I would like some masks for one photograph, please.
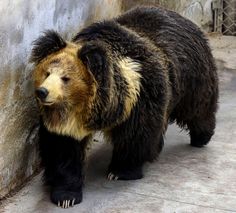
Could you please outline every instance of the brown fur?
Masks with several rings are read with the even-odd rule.
[[[47,128],[51,131],[59,134],[68,135],[76,138],[81,139],[90,134],[93,131],[86,129],[86,121],[95,98],[97,87],[96,81],[91,73],[86,68],[82,61],[77,59],[77,52],[80,47],[80,45],[69,44],[63,49],[50,55],[41,61],[36,67],[34,72],[35,88],[41,87],[42,86],[49,90],[49,94],[47,98],[50,100],[50,96],[53,103],[49,106],[45,106],[39,101],[44,119],[44,122]],[[60,78],[66,77],[70,79],[68,82],[64,83]],[[46,80],[52,78],[53,77],[52,81]]]
[[[93,116],[91,111],[95,104],[99,104],[100,100],[96,97],[97,87],[97,83],[90,71],[85,66],[80,59],[77,58],[77,53],[82,45],[78,44],[69,44],[63,49],[50,55],[44,59],[36,66],[34,78],[35,78],[35,88],[38,88],[42,86],[49,90],[49,100],[52,95],[52,99],[53,103],[51,107],[44,106],[40,103],[45,124],[47,128],[51,131],[59,134],[68,135],[76,138],[80,140],[94,131],[91,129],[87,128],[87,124]],[[141,75],[138,73],[141,68],[140,64],[129,58],[123,58],[117,61],[117,66],[120,67],[121,74],[128,84],[128,93],[124,99],[125,105],[123,115],[111,126],[104,129],[105,130],[111,129],[113,125],[120,123],[129,117],[132,109],[137,102],[140,90],[140,83]],[[115,83],[113,83],[113,86],[110,92],[110,102],[115,106],[118,104],[116,100],[115,94],[117,94],[117,88],[114,87]],[[64,86],[60,77],[67,76],[71,80]],[[52,80],[50,82],[50,76],[53,76]]]
[[[108,170],[108,180],[130,180],[143,178],[142,167],[145,162],[152,161],[157,158],[164,144],[164,136],[168,122],[176,122],[180,127],[188,129],[192,146],[201,147],[205,146],[214,134],[218,95],[218,79],[214,60],[204,34],[190,21],[173,12],[164,10],[160,8],[137,8],[117,18],[93,24],[83,29],[72,39],[72,43],[67,42],[55,32],[49,30],[35,41],[31,59],[36,64],[35,77],[36,94],[42,109],[42,121],[40,131],[40,147],[42,159],[45,167],[45,179],[52,186],[51,193],[52,202],[60,206],[62,202],[80,203],[82,199],[83,167],[85,155],[85,151],[89,138],[94,131],[99,130],[103,131],[113,145],[112,157]],[[52,73],[49,77],[47,72]]]

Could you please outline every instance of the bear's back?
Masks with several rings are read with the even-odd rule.
[[[214,68],[213,60],[210,48],[209,48],[207,40],[205,36],[199,28],[194,23],[178,14],[178,13],[161,8],[155,7],[138,7],[120,16],[116,20],[119,24],[128,28],[136,32],[137,34],[150,40],[157,46],[162,49],[171,61],[176,65],[181,63],[181,69],[183,69],[183,64],[187,63],[186,67],[187,66],[192,67],[190,66],[196,67],[197,70],[202,69],[202,67],[198,67],[198,65],[209,63],[206,67],[210,66],[210,67]]]
[[[200,94],[205,92],[207,85],[215,87],[215,92],[217,95],[217,76],[215,63],[205,35],[194,23],[175,12],[156,7],[138,7],[120,16],[116,20],[119,24],[128,28],[135,32],[140,36],[149,40],[164,52],[169,60],[169,77],[171,81],[173,96],[178,97],[180,92],[182,97],[190,102],[194,102],[194,99],[197,93]],[[181,101],[185,103],[185,100]]]
[[[75,42],[86,41],[84,42],[97,41],[109,44],[108,52],[124,57],[128,57],[140,63],[145,67],[149,64],[153,63],[151,67],[158,67],[163,68],[163,63],[166,64],[170,88],[172,95],[172,102],[170,111],[173,111],[171,121],[179,118],[186,119],[195,114],[193,112],[195,108],[203,107],[204,104],[199,96],[205,93],[206,90],[211,91],[212,99],[216,100],[218,95],[218,81],[215,63],[206,38],[202,31],[193,23],[189,20],[174,12],[162,8],[152,7],[139,7],[125,13],[119,17],[101,22],[95,23],[85,28],[77,34],[73,40]],[[142,78],[147,82],[152,82],[151,77],[158,80],[160,72],[157,68],[151,68],[146,72],[141,71]],[[182,110],[187,104],[189,111]],[[155,59],[149,59],[155,55]],[[154,84],[153,88],[158,87]],[[162,70],[163,74],[166,71]],[[213,110],[215,111],[215,105]]]

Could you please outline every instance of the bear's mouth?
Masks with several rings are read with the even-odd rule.
[[[37,98],[38,102],[40,105],[49,106],[53,105],[55,103],[52,101],[44,101],[39,98]]]
[[[54,102],[41,102],[42,105],[49,106],[54,104]]]

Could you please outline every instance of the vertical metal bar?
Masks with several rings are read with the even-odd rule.
[[[214,32],[217,32],[221,33],[222,31],[222,25],[223,9],[223,0],[213,0],[212,3],[213,16],[214,22],[213,20],[214,26],[213,28]]]

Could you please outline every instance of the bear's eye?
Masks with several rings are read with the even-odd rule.
[[[61,77],[62,81],[65,83],[66,83],[71,79],[69,77],[63,76],[65,77]]]
[[[48,72],[45,73],[46,78],[51,74]]]

